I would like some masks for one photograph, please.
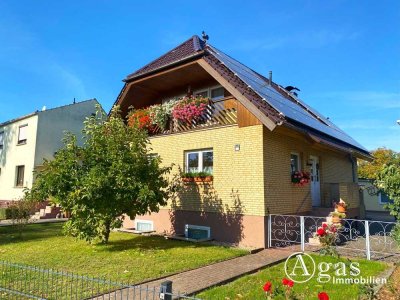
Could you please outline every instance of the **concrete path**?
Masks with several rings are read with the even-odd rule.
[[[161,279],[149,282],[139,287],[120,290],[110,294],[103,295],[94,299],[153,299],[154,294],[158,295],[161,283],[165,281],[173,281],[172,290],[174,295],[181,294],[192,295],[211,287],[232,281],[237,278],[246,274],[253,273],[260,269],[277,263],[287,258],[292,252],[276,249],[265,249],[260,252],[228,260],[174,275]],[[146,294],[146,288],[150,291]],[[141,289],[141,296],[139,294]]]

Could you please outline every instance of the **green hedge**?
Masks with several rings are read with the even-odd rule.
[[[9,207],[7,208],[0,208],[0,220],[9,219],[17,218],[19,214],[21,214],[20,217],[28,217],[30,212],[26,208],[26,210],[19,211],[18,208],[14,207]]]
[[[2,220],[6,219],[6,210],[8,209],[4,208],[0,208],[0,220]]]

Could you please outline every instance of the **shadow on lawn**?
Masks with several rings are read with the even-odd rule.
[[[19,233],[17,229],[13,226],[0,226],[0,246],[5,245],[11,243],[15,243],[24,242],[41,239],[42,240],[44,239],[63,235],[62,232],[63,223],[53,223],[29,224],[25,226],[21,235]]]
[[[135,235],[128,239],[110,240],[108,244],[97,244],[103,248],[102,250],[105,251],[115,252],[133,249],[144,250],[166,250],[176,248],[199,248],[212,247],[213,245],[205,243],[197,244],[186,242],[185,241],[167,240],[163,237],[159,236],[147,236]],[[128,234],[127,232],[123,234]]]

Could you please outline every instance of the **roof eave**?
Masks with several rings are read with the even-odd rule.
[[[324,141],[318,141],[313,138],[310,136],[310,132],[305,129],[299,127],[292,124],[288,122],[284,122],[283,126],[301,133],[309,137],[317,143],[322,144],[331,148],[334,148],[342,152],[349,153],[358,158],[368,161],[373,161],[373,156],[368,152],[363,151],[365,150],[359,149],[342,141],[335,142],[333,141],[328,143],[324,143]],[[318,133],[322,135],[326,135],[326,137],[330,139],[335,139],[321,132],[317,131]]]
[[[156,73],[164,70],[187,62],[201,57],[202,57],[206,51],[202,50],[200,51],[195,53],[179,60],[170,63],[157,68],[153,70],[136,75],[128,77],[123,80],[123,82],[128,83],[132,82],[139,79],[144,78],[151,75],[156,74]]]

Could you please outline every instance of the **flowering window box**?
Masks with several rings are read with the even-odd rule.
[[[305,171],[293,171],[291,177],[291,181],[294,185],[298,186],[302,186],[307,185],[310,181],[311,178],[309,173]]]

